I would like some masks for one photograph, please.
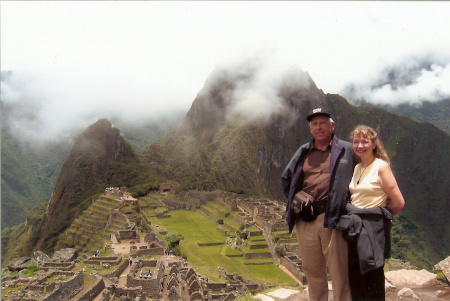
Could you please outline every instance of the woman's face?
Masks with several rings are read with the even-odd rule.
[[[372,141],[372,140],[361,135],[355,135],[353,138],[353,150],[355,154],[356,155],[362,159],[365,158],[370,158],[374,155],[373,150],[374,150],[376,146]]]

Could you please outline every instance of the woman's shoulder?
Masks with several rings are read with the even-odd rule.
[[[379,170],[382,169],[390,169],[390,167],[389,163],[383,160],[384,159],[376,158],[374,162],[374,164]]]

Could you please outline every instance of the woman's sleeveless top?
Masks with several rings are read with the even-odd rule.
[[[361,163],[355,167],[353,177],[350,183],[349,188],[351,195],[351,202],[355,207],[360,208],[384,207],[386,206],[387,195],[381,187],[378,174],[379,168],[387,163],[377,157],[370,165],[365,168],[361,168]]]

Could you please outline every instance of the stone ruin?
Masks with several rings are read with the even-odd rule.
[[[205,300],[230,301],[249,292],[256,292],[266,289],[258,284],[244,279],[241,275],[227,273],[219,268],[222,282],[211,282],[203,276],[198,274],[181,259],[173,258],[172,262],[165,262],[159,259],[144,259],[149,255],[164,255],[164,242],[160,241],[154,233],[147,233],[142,239],[135,230],[121,230],[114,233],[119,240],[144,240],[149,248],[138,250],[131,250],[130,259],[126,260],[119,256],[95,256],[85,259],[84,263],[95,269],[114,267],[113,271],[97,279],[95,274],[91,275],[96,281],[94,285],[76,300],[92,300],[94,296],[101,294],[101,300],[108,300],[112,297],[122,300],[146,300],[146,298],[172,300]],[[9,271],[19,271],[18,276],[12,277],[5,273],[2,280],[4,287],[26,288],[27,296],[10,294],[6,300],[62,300],[70,296],[74,296],[82,290],[83,284],[83,271],[74,272],[78,254],[76,249],[63,249],[55,253],[51,258],[39,251],[35,252],[34,258],[24,257],[14,259],[8,266]],[[181,198],[192,197],[192,204],[197,203],[202,204],[213,198],[227,204],[231,208],[236,208],[242,211],[235,215],[235,219],[238,223],[250,226],[255,225],[262,230],[273,255],[275,246],[282,246],[287,254],[278,259],[283,266],[302,283],[306,285],[306,279],[302,273],[302,262],[298,255],[298,251],[295,236],[276,240],[270,235],[276,235],[276,231],[286,231],[287,227],[284,221],[284,206],[262,198],[247,198],[231,193],[208,193],[204,195],[199,192],[191,192],[177,196]],[[30,279],[20,276],[21,270],[31,265],[40,265],[37,277]],[[130,263],[133,263],[127,277],[126,287],[117,287],[116,280]],[[435,266],[448,273],[448,259]],[[140,271],[151,273],[151,278],[140,278]],[[111,279],[108,285],[106,279]]]
[[[160,298],[162,291],[164,276],[164,272],[165,268],[163,263],[158,259],[156,260],[143,260],[133,261],[130,272],[127,276],[127,288],[135,288],[139,287],[146,297],[153,298]],[[143,277],[143,273],[151,274],[151,278]]]
[[[123,240],[132,240],[138,242],[140,242],[140,238],[139,233],[135,230],[119,230],[114,233],[116,239],[119,243]]]
[[[137,202],[137,199],[133,198],[129,192],[128,193],[126,187],[108,187],[107,189],[106,187],[104,194],[108,197],[114,197],[120,203],[133,203]]]
[[[18,291],[13,290],[6,300],[43,300],[47,301],[60,300],[77,294],[81,289],[84,283],[83,272],[75,272],[71,271],[75,265],[75,261],[78,256],[78,252],[74,249],[69,248],[56,251],[51,258],[41,251],[35,251],[34,258],[26,257],[14,258],[7,267],[7,271],[2,274],[2,288],[6,287],[11,288],[25,288]],[[27,278],[22,274],[24,270],[32,265],[39,266],[37,277]],[[10,276],[12,272],[18,272],[17,276]]]
[[[158,192],[162,194],[166,194],[171,193],[175,191],[180,188],[180,185],[177,184],[163,183],[159,186]]]
[[[142,259],[149,255],[164,255],[164,242],[157,240],[155,233],[147,233],[142,239],[136,230],[119,230],[114,233],[118,241],[131,240],[139,241],[143,239],[149,247],[142,249],[131,249],[130,255],[133,259],[130,272],[127,276],[127,287],[119,287],[115,284],[107,285],[100,281],[95,285],[98,291],[103,285],[103,300],[108,300],[107,296],[115,296],[125,300],[134,300],[138,298],[161,298],[161,293],[165,291],[169,300],[183,300],[185,295],[189,295],[190,300],[234,300],[237,296],[263,289],[257,284],[246,280],[236,274],[228,274],[221,269],[223,282],[213,283],[203,276],[198,274],[181,260],[166,266],[162,261]],[[238,223],[250,226],[255,225],[269,234],[287,229],[284,222],[283,209],[279,204],[260,198],[244,198],[239,195],[231,193],[224,193],[178,192],[176,198],[185,200],[189,198],[193,207],[214,199],[229,209],[242,211],[234,217]],[[64,263],[50,262],[45,258],[45,254],[38,254],[37,258],[41,261],[42,272],[58,270],[62,272],[69,273],[73,268],[72,262],[75,251],[65,250],[57,255],[58,261],[64,259]],[[100,269],[104,266],[117,267],[114,271],[107,275],[107,277],[119,277],[121,272],[128,266],[128,260],[122,261],[121,257],[107,257],[93,256],[84,261],[96,269]],[[289,253],[289,256],[283,257],[283,263],[298,279],[303,279],[301,272],[301,261]],[[151,278],[139,278],[142,270],[151,272]],[[117,194],[119,190],[111,189],[111,195]],[[267,242],[271,241],[270,237],[266,237]],[[94,290],[89,293],[94,295]],[[293,254],[296,250],[290,250]]]

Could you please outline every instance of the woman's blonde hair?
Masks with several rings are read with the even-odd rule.
[[[357,125],[353,130],[350,135],[350,138],[352,141],[355,136],[361,136],[371,140],[375,145],[375,147],[373,151],[375,156],[376,157],[381,159],[389,163],[390,163],[390,160],[382,143],[378,137],[378,135],[376,131],[372,128],[368,126],[364,125]]]

